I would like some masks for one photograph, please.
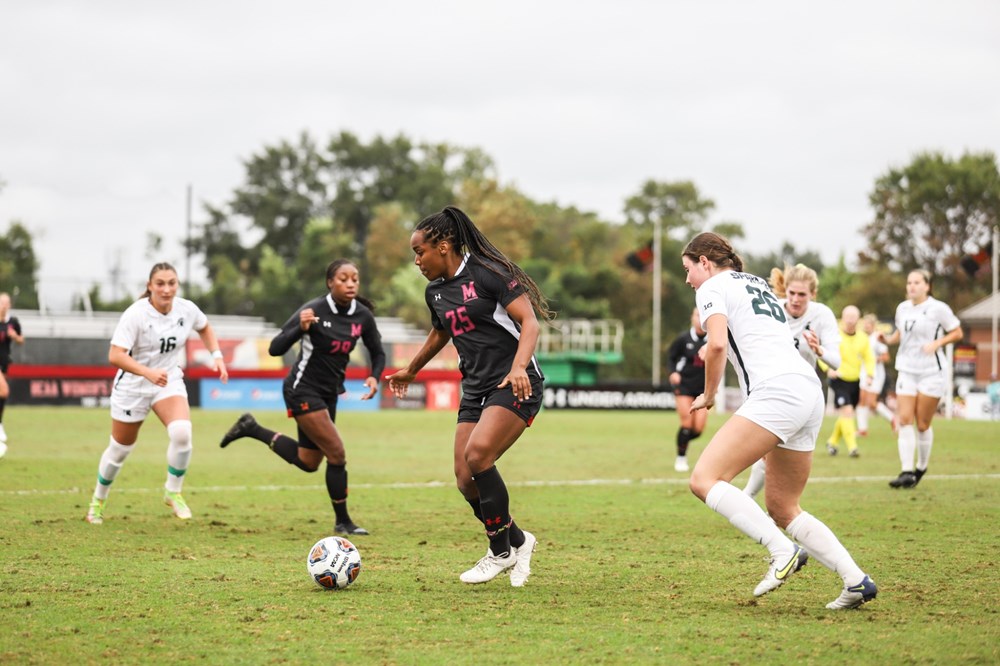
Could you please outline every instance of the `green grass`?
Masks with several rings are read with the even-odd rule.
[[[112,489],[103,527],[82,521],[110,429],[105,410],[13,408],[5,415],[11,450],[0,463],[0,555],[0,663],[285,663],[328,662],[461,664],[666,663],[997,663],[1000,659],[1000,424],[938,420],[931,472],[915,491],[892,491],[885,482],[899,471],[894,439],[885,422],[875,421],[859,460],[818,454],[802,505],[829,524],[879,585],[879,598],[857,611],[830,613],[823,606],[840,592],[840,578],[813,562],[775,594],[754,601],[750,593],[767,566],[763,551],[690,495],[681,476],[672,472],[675,415],[651,413],[546,412],[500,463],[518,522],[539,536],[532,577],[524,588],[514,590],[503,579],[470,588],[457,575],[482,555],[487,541],[450,479],[454,414],[411,412],[341,415],[339,424],[349,447],[352,515],[374,535],[355,539],[365,560],[358,582],[343,592],[324,592],[310,582],[304,569],[308,548],[333,527],[321,473],[304,475],[253,441],[241,440],[223,452],[215,444],[237,413],[195,412],[195,452],[184,491],[196,518],[181,523],[161,502],[166,434],[152,419]],[[289,427],[283,415],[269,412],[258,416],[271,427]],[[713,415],[710,432],[724,420]]]

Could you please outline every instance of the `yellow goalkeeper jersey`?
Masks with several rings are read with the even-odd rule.
[[[868,335],[859,329],[853,335],[845,332],[841,328],[841,342],[840,346],[841,364],[837,370],[839,378],[845,381],[859,381],[863,362],[869,377],[874,376],[875,370],[875,359],[871,347]]]

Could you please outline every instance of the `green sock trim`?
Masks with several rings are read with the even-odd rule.
[[[172,476],[182,477],[186,473],[186,469],[178,469],[168,465],[168,471]]]
[[[106,479],[98,473],[98,481],[101,485],[106,486],[110,486],[113,480],[114,479]]]

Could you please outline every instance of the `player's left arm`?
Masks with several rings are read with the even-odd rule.
[[[369,392],[362,396],[362,400],[371,399],[377,393],[379,379],[384,371],[386,362],[386,355],[382,346],[381,337],[376,324],[374,316],[370,316],[370,320],[365,324],[362,334],[362,339],[369,354],[371,366],[370,375],[364,382]]]
[[[924,345],[923,349],[926,353],[931,354],[951,343],[956,343],[962,340],[963,333],[960,325],[958,327],[950,331],[940,338],[938,338]]]
[[[502,388],[510,385],[516,398],[523,400],[531,397],[532,391],[527,369],[535,350],[540,331],[539,325],[531,302],[527,295],[523,293],[505,306],[507,312],[520,328],[520,335],[516,352],[510,370],[497,387]]]
[[[8,328],[8,335],[10,339],[19,344],[24,344],[24,338],[19,320],[15,317],[11,317],[10,321],[10,325]]]
[[[213,362],[212,369],[219,373],[220,381],[227,384],[228,378],[228,371],[215,334],[210,324],[206,324],[203,329],[196,331],[206,348],[210,351]]]
[[[703,320],[702,325],[708,334],[706,343],[703,348],[705,352],[705,391],[692,402],[691,411],[711,408],[714,404],[716,394],[721,382],[725,369],[728,344],[728,317],[721,313],[709,314],[707,320]]]

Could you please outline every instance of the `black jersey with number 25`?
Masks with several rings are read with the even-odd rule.
[[[373,313],[356,299],[347,308],[338,308],[332,298],[328,295],[308,301],[294,313],[282,327],[281,331],[271,342],[269,352],[272,356],[284,355],[299,338],[302,342],[298,357],[284,383],[290,388],[308,387],[321,396],[334,395],[343,392],[343,383],[350,354],[355,347],[359,338],[363,340],[371,359],[371,376],[380,377],[385,365],[385,355]],[[300,311],[308,308],[312,309],[319,321],[312,324],[307,332],[302,331],[300,324]]]
[[[449,333],[459,354],[464,393],[473,396],[483,395],[496,388],[509,372],[516,353],[520,334],[520,327],[508,314],[505,307],[525,292],[523,287],[503,266],[491,263],[489,269],[482,259],[469,255],[452,278],[436,280],[427,285],[425,296],[434,328]],[[534,355],[527,367],[527,372],[532,381],[545,379]]]

